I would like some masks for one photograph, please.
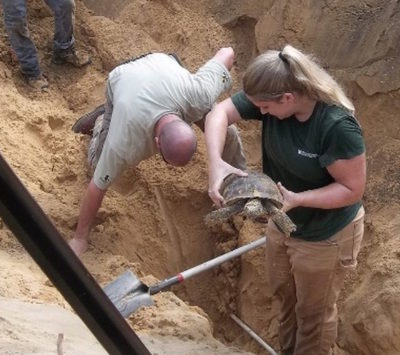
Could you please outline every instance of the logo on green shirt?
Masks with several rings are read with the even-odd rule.
[[[319,154],[306,152],[300,149],[298,149],[298,154],[305,157],[312,158],[318,158],[319,156]]]

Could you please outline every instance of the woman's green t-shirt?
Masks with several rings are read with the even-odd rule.
[[[300,122],[293,116],[282,120],[268,114],[261,114],[260,110],[248,100],[244,92],[240,91],[231,97],[233,103],[242,118],[246,120],[254,119],[262,122],[262,144],[263,172],[269,176],[276,182],[281,182],[289,191],[298,192],[315,189],[328,185],[334,181],[328,172],[326,167],[339,159],[349,159],[362,154],[365,150],[364,141],[359,123],[352,115],[338,106],[330,105],[321,102],[317,103],[310,118],[304,122]],[[335,234],[354,219],[361,205],[361,201],[352,205],[335,209],[322,209],[299,207],[293,209],[287,213],[298,228],[291,236],[310,241],[318,241],[326,239]]]

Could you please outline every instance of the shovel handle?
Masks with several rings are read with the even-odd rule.
[[[261,238],[243,246],[221,255],[215,258],[205,262],[201,264],[186,270],[180,273],[175,276],[168,278],[155,285],[150,287],[149,290],[150,295],[155,294],[171,286],[182,282],[187,279],[204,271],[208,270],[229,260],[233,258],[241,255],[266,243],[266,236]]]

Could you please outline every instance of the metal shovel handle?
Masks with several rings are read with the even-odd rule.
[[[173,285],[180,283],[189,278],[202,272],[210,269],[216,266],[221,264],[226,261],[232,259],[245,253],[262,245],[266,243],[266,236],[263,237],[243,246],[231,251],[221,255],[213,259],[207,261],[201,264],[186,270],[180,273],[175,276],[168,278],[149,288],[150,295],[155,294]]]

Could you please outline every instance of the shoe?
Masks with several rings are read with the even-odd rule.
[[[28,85],[33,88],[38,89],[43,91],[49,87],[48,81],[47,80],[42,73],[38,76],[26,76],[25,78]]]
[[[95,125],[96,119],[105,112],[105,105],[103,104],[97,107],[92,111],[84,115],[76,121],[72,128],[72,130],[76,133],[80,133],[88,135],[92,135],[93,129]]]
[[[90,64],[91,62],[90,56],[88,54],[79,52],[75,50],[76,49],[72,47],[72,48],[62,51],[58,51],[53,53],[52,62],[59,65],[64,64],[70,64],[74,66],[75,67],[80,68]]]

